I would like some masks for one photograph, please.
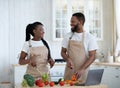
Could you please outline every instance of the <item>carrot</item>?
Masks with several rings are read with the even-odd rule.
[[[72,75],[71,79],[72,81],[76,81],[77,79],[75,75]]]

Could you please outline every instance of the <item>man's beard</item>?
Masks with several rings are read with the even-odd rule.
[[[71,32],[73,32],[73,33],[77,31],[78,29],[78,24],[76,24],[72,29],[71,27]]]

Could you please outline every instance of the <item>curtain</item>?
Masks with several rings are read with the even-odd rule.
[[[116,23],[115,21],[116,24],[115,24],[117,31],[116,29],[117,35],[116,34],[117,39],[117,42],[115,52],[115,56],[116,56],[120,55],[120,0],[114,0],[114,7],[115,15],[114,14],[115,18]]]

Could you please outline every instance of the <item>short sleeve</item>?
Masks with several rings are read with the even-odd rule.
[[[30,52],[29,51],[29,47],[28,42],[25,42],[23,46],[22,51],[24,51],[26,53]]]
[[[68,40],[69,40],[68,36],[65,36],[63,40],[62,41],[62,47],[67,49],[68,47]]]
[[[91,40],[90,38],[88,45],[88,49],[89,51],[96,50],[98,49],[98,45],[96,39],[97,38],[92,38]]]

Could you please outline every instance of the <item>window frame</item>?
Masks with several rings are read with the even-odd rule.
[[[56,13],[56,6],[55,8],[56,4],[55,6],[55,0],[52,0],[52,20],[53,18],[52,24],[53,28],[52,26],[53,30],[53,36],[52,34],[53,41],[62,41],[63,38],[56,38],[56,15],[55,17]],[[71,29],[70,28],[69,24],[70,26],[70,21],[72,14],[71,2],[70,1],[67,7],[67,11],[68,9],[67,14],[68,17],[66,17],[67,21],[66,19],[67,23],[67,29]],[[100,25],[101,23],[101,28],[100,26],[101,35],[100,33],[101,37],[100,38],[96,38],[98,42],[99,41],[102,41],[103,39],[103,16],[102,18],[103,10],[103,5],[102,7],[103,0],[99,0],[101,1],[101,14],[100,19],[101,17],[100,21],[101,19]],[[89,14],[87,13],[88,11],[87,10],[87,6],[84,7],[84,12],[86,19],[85,26],[84,24],[84,29],[88,29],[87,30],[84,30],[89,32],[89,28],[88,28],[89,26],[88,27],[89,23],[88,25],[87,20],[89,20],[89,17],[85,14]],[[88,4],[88,0],[84,0],[84,5],[87,4]],[[70,32],[70,30],[67,30],[67,32]],[[70,10],[68,10],[69,7]],[[69,0],[66,1],[68,2]],[[93,35],[93,34],[92,33],[92,35]]]

